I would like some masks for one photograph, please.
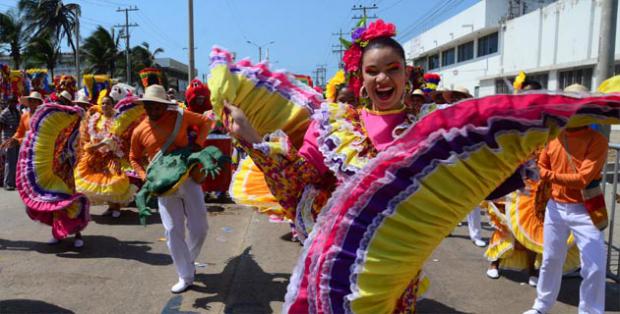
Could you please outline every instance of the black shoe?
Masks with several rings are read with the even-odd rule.
[[[8,191],[14,191],[15,189],[15,187],[9,186],[5,187],[5,190]]]

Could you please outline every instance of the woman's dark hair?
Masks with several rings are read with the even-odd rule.
[[[110,99],[112,103],[112,104],[116,104],[116,101],[111,96],[107,95],[105,96],[103,96],[102,100],[106,98]]]
[[[397,41],[390,37],[379,37],[374,39],[370,40],[366,46],[362,48],[362,59],[366,51],[373,49],[380,48],[384,48],[386,47],[391,48],[397,52],[403,60],[404,64],[406,59],[405,57],[405,53],[403,48]]]

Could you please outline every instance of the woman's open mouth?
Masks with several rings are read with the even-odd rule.
[[[377,95],[380,100],[384,101],[389,100],[392,96],[394,92],[394,88],[392,87],[385,87],[383,88],[378,88],[375,90]]]

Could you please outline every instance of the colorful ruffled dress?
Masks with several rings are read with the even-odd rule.
[[[484,255],[490,261],[500,261],[499,268],[519,271],[525,271],[529,269],[528,250],[534,252],[536,256],[534,267],[539,269],[542,258],[543,250],[543,238],[544,220],[538,212],[544,212],[546,204],[550,197],[550,185],[539,181],[526,180],[526,186],[527,192],[516,191],[509,194],[500,202],[487,202],[483,205],[487,210],[491,224],[495,229],[491,236],[489,245]],[[568,239],[569,248],[563,269],[565,273],[574,271],[580,267],[580,253],[574,242],[572,232]]]
[[[312,230],[304,244],[304,249],[292,276],[285,299],[284,313],[387,313],[412,311],[424,285],[420,283],[422,264],[462,218],[506,181],[531,154],[557,135],[563,127],[595,123],[620,123],[620,95],[583,98],[549,94],[501,95],[463,101],[451,107],[434,111],[413,124],[399,111],[380,114],[366,110],[358,112],[343,104],[325,104],[313,108],[314,114],[310,126],[304,127],[303,145],[295,145],[292,128],[279,127],[299,124],[273,124],[282,132],[267,131],[261,120],[289,115],[298,103],[290,92],[290,84],[261,65],[233,64],[220,48],[212,52],[212,68],[209,83],[214,110],[220,119],[227,119],[221,107],[225,99],[243,109],[251,123],[265,139],[262,143],[245,146],[256,165],[262,170],[267,184],[288,217],[292,218],[301,230]]]
[[[40,106],[30,119],[30,129],[21,145],[17,168],[17,189],[26,207],[26,211],[30,218],[51,226],[54,238],[61,239],[84,229],[90,220],[88,198],[84,195],[75,191],[74,170],[76,164],[79,136],[79,125],[84,113],[82,108],[49,103]]]
[[[128,156],[122,150],[119,137],[112,136],[112,129],[114,125],[114,117],[109,118],[102,114],[98,107],[92,107],[81,126],[80,133],[80,156],[75,173],[75,182],[77,192],[85,194],[92,203],[108,203],[127,204],[133,200],[137,187],[131,183],[126,171],[128,170]],[[88,146],[97,144],[104,140],[110,143],[93,150],[88,150]]]

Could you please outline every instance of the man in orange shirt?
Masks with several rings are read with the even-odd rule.
[[[605,163],[608,146],[608,141],[603,135],[586,126],[566,129],[541,152],[538,161],[541,179],[552,182],[552,195],[547,205],[544,222],[543,258],[537,288],[537,297],[532,309],[523,314],[547,313],[552,307],[559,293],[562,275],[562,268],[567,252],[567,239],[571,230],[581,254],[581,276],[583,280],[580,287],[579,313],[587,313],[591,314],[604,313],[605,303],[605,285],[606,263],[603,233],[594,225],[584,205],[581,190],[601,179],[601,172]]]
[[[180,280],[170,289],[174,293],[179,293],[188,289],[193,283],[195,271],[194,261],[198,257],[207,234],[208,228],[206,210],[201,185],[190,178],[180,185],[178,191],[170,195],[158,197],[159,211],[167,240],[167,244]],[[172,135],[178,114],[176,102],[168,100],[164,88],[160,85],[150,85],[145,91],[145,96],[136,101],[143,104],[148,117],[139,124],[132,134],[130,156],[130,161],[134,169],[142,179],[146,179],[146,171],[142,164],[143,158],[147,157],[150,163]],[[203,116],[189,111],[184,111],[180,128],[172,143],[164,153],[169,153],[177,149],[187,147],[189,144],[187,128],[194,128],[198,129],[195,144],[202,147],[212,124],[210,120]],[[185,223],[188,230],[188,240],[185,239]]]
[[[20,98],[20,102],[28,108],[28,111],[21,115],[18,127],[13,137],[4,142],[1,146],[8,148],[15,147],[19,146],[22,142],[26,134],[30,127],[30,117],[43,102],[43,98],[39,92],[33,91],[35,92],[31,92],[29,96],[24,96]]]

